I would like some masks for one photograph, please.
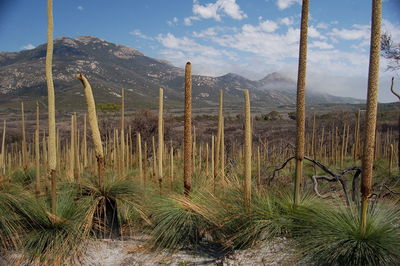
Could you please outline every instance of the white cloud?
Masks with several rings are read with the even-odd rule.
[[[160,42],[165,48],[173,49],[185,52],[196,53],[200,54],[204,56],[209,56],[232,55],[226,51],[222,50],[216,49],[211,46],[202,45],[191,39],[187,37],[182,37],[180,38],[170,33],[165,34],[159,34],[155,39]]]
[[[356,24],[352,25],[351,29],[343,29],[333,28],[331,32],[329,34],[331,37],[346,40],[358,40],[369,39],[370,37],[370,25],[363,25]]]
[[[136,29],[128,33],[130,34],[146,40],[155,40],[151,37],[146,35],[147,34],[142,33],[140,29]]]
[[[290,26],[290,25],[294,24],[293,18],[285,17],[281,19],[280,18],[280,23],[286,25],[286,26]]]
[[[213,18],[214,19],[217,21],[219,21],[221,20],[220,13],[219,15],[217,11],[218,11],[219,7],[217,3],[209,3],[203,6],[203,5],[198,4],[198,2],[195,2],[192,10],[195,15],[197,15],[202,18],[207,19]]]
[[[276,4],[278,7],[278,8],[282,10],[288,8],[294,4],[299,3],[300,3],[300,0],[277,0]]]
[[[276,32],[278,25],[276,22],[270,21],[259,21],[258,25],[245,24],[240,29],[230,28],[226,28],[225,30],[219,29],[218,35],[215,28],[197,33],[196,37],[204,38],[212,41],[218,45],[239,51],[266,57],[270,60],[278,60],[284,58],[293,58],[297,57],[299,34],[299,30],[294,28],[290,27],[283,33]]]
[[[247,14],[242,11],[239,6],[236,2],[236,0],[218,0],[214,3],[208,3],[204,5],[200,4],[198,0],[194,0],[192,11],[194,16],[184,18],[184,24],[188,26],[192,25],[192,21],[200,19],[200,18],[205,19],[213,19],[217,21],[221,21],[222,16],[225,15],[229,16],[229,17],[237,20],[241,20],[247,17]]]
[[[205,38],[215,36],[217,35],[217,31],[221,28],[218,27],[210,27],[206,29],[199,32],[193,32],[193,35],[197,38]]]
[[[83,6],[79,6],[76,8],[80,11],[83,11],[84,9],[84,7]]]
[[[328,29],[329,25],[329,24],[322,22],[320,24],[319,22],[316,26],[316,28],[321,29]]]
[[[155,39],[163,45],[165,49],[161,51],[161,54],[168,60],[178,66],[183,66],[187,60],[195,63],[193,69],[194,73],[208,75],[214,75],[212,76],[223,74],[226,68],[227,61],[233,61],[237,60],[236,53],[222,49],[217,49],[211,46],[204,45],[200,44],[194,40],[187,37],[178,37],[171,33],[159,34]]]
[[[238,4],[237,5],[236,0],[218,0],[217,3],[219,3],[221,7],[221,8],[225,13],[225,14],[234,19],[240,20],[246,18],[247,16],[240,8]]]
[[[35,46],[31,44],[29,44],[22,47],[22,48],[26,50],[30,50],[35,48]]]
[[[333,49],[334,47],[334,46],[326,42],[322,41],[316,41],[312,42],[310,46],[311,48],[328,49]]]
[[[266,21],[261,22],[259,26],[260,26],[260,28],[267,32],[273,32],[277,30],[278,28],[278,24],[275,22],[270,20],[266,20]]]
[[[308,31],[308,35],[310,38],[314,38],[325,39],[327,38],[321,34],[317,29],[312,26],[309,26]]]
[[[197,20],[199,20],[199,18],[195,16],[191,16],[189,17],[185,17],[184,20],[184,24],[187,26],[191,26],[193,24],[192,21]]]
[[[167,22],[168,25],[172,26],[173,25],[177,25],[179,20],[178,19],[177,17],[173,17],[173,19],[168,21]]]

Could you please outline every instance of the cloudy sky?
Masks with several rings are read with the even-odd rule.
[[[54,0],[55,37],[63,36],[74,37],[81,35],[91,35],[134,48],[151,57],[166,59],[176,66],[183,67],[186,61],[192,61],[195,74],[218,76],[231,72],[239,74],[251,79],[259,79],[272,72],[277,71],[296,79],[301,5],[299,0],[120,0],[116,1],[98,0]],[[308,53],[308,72],[307,83],[310,88],[336,95],[366,98],[371,8],[371,0],[310,0],[309,44]],[[32,48],[46,42],[46,0],[0,0],[0,51],[15,51]],[[400,0],[383,0],[383,30],[391,33],[395,41],[400,42]],[[380,98],[382,102],[395,101],[389,91],[390,76],[395,76],[400,90],[400,74],[386,71],[387,62],[382,59]]]

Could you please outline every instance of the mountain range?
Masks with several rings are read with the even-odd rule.
[[[61,37],[54,40],[53,75],[56,92],[57,110],[69,110],[85,108],[84,96],[81,83],[75,78],[75,74],[82,73],[86,75],[92,86],[97,103],[120,103],[121,89],[125,90],[125,96],[126,107],[131,109],[148,108],[153,108],[157,106],[158,88],[164,88],[165,102],[167,106],[182,106],[184,97],[184,70],[172,65],[167,61],[148,57],[139,51],[125,46],[111,43],[99,38],[88,36],[82,36],[75,38]],[[198,75],[193,75],[193,103],[195,107],[205,107],[218,105],[219,89],[224,91],[224,105],[234,107],[243,102],[243,89],[249,89],[253,106],[270,106],[294,105],[296,100],[296,82],[287,77],[283,74],[274,72],[259,80],[251,80],[236,74],[230,73],[217,77]],[[47,87],[45,77],[45,66],[46,44],[42,44],[30,50],[25,50],[18,52],[0,52],[0,104],[3,108],[12,106],[21,101],[32,103],[38,100],[46,106]],[[335,96],[311,90],[307,90],[306,100],[308,104],[341,103],[359,103],[363,101],[352,98]]]

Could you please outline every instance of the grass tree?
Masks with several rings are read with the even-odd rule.
[[[163,153],[164,143],[163,122],[163,90],[161,87],[159,90],[159,106],[158,127],[158,178],[160,189],[161,192],[163,177]]]
[[[252,153],[251,148],[252,150],[251,135],[251,125],[250,104],[249,93],[247,89],[244,91],[245,103],[245,121],[244,140],[244,201],[246,209],[250,209],[251,199],[251,159]]]
[[[379,72],[380,47],[381,29],[382,5],[382,0],[372,0],[372,19],[370,49],[370,60],[369,64],[368,87],[366,119],[365,134],[363,152],[361,190],[361,214],[360,231],[365,232],[367,224],[368,201],[371,195],[371,191],[373,174],[373,167],[375,142],[377,111],[377,100],[378,94]]]
[[[124,89],[122,89],[121,92],[121,135],[120,139],[121,145],[120,143],[121,150],[120,148],[121,164],[121,175],[124,176],[125,174],[125,131],[125,104]]]
[[[185,99],[184,122],[184,192],[186,196],[190,193],[192,185],[192,86],[191,67],[191,63],[187,61],[185,69]]]
[[[39,120],[40,122],[39,111],[39,105],[37,101],[36,104],[36,120],[35,139],[35,155],[36,171],[35,190],[36,194],[39,195],[40,191],[40,142],[39,144],[40,127]]]
[[[84,88],[87,105],[88,111],[88,118],[90,127],[92,132],[92,136],[98,167],[98,183],[101,188],[104,183],[104,173],[105,169],[103,149],[100,132],[98,125],[95,103],[92,90],[90,84],[84,75],[80,74],[76,76],[82,83]]]
[[[297,129],[296,134],[296,166],[295,177],[294,200],[294,205],[297,205],[299,203],[300,195],[300,190],[303,178],[303,165],[305,142],[305,98],[306,76],[307,52],[307,40],[308,24],[309,4],[309,0],[303,0],[302,5],[301,25],[300,36],[299,62],[298,67],[297,94],[296,126]]]
[[[215,156],[214,175],[215,175],[214,179],[220,181],[222,174],[223,169],[221,169],[221,147],[222,140],[223,112],[223,90],[220,90],[219,106],[218,121],[217,137],[216,142],[217,142],[215,148]]]
[[[21,118],[22,136],[22,148],[21,146],[22,154],[22,162],[24,170],[26,171],[28,166],[27,165],[28,161],[27,154],[27,143],[26,138],[25,121],[24,108],[24,104],[25,103],[21,102]]]
[[[3,130],[1,152],[1,163],[3,174],[4,176],[5,174],[6,164],[5,145],[6,129],[6,120],[4,120],[3,125]]]
[[[137,132],[137,149],[138,159],[139,175],[140,181],[143,185],[144,183],[143,167],[142,150],[141,137],[140,132]]]
[[[47,39],[46,64],[45,67],[46,77],[48,92],[48,166],[50,171],[51,183],[51,209],[54,214],[56,211],[56,172],[57,166],[56,143],[56,133],[55,110],[55,96],[53,79],[52,72],[53,45],[53,19],[52,0],[47,0],[47,16],[48,20]]]

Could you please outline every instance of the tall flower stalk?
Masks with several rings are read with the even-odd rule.
[[[56,171],[57,167],[56,148],[56,133],[55,110],[55,96],[53,79],[52,74],[53,45],[53,15],[52,0],[47,0],[47,15],[48,21],[47,40],[46,63],[45,69],[48,92],[48,147],[48,166],[50,171],[51,185],[51,209],[53,214],[56,213]]]
[[[303,181],[303,161],[304,157],[305,135],[305,98],[306,76],[307,52],[307,44],[308,24],[309,4],[309,0],[303,0],[302,5],[301,25],[300,38],[299,60],[298,69],[297,92],[296,129],[297,127],[296,136],[296,166],[295,177],[294,200],[294,205],[298,205],[300,198],[300,191],[301,185]]]
[[[380,48],[381,28],[382,6],[382,0],[372,0],[372,19],[370,49],[370,60],[369,64],[368,87],[366,117],[365,122],[366,120],[364,143],[363,152],[362,169],[361,192],[361,214],[360,231],[365,232],[367,223],[368,203],[371,192],[373,173],[373,168],[375,144],[376,125],[377,113],[377,104],[379,76]]]
[[[190,193],[192,185],[192,86],[191,67],[191,63],[187,61],[185,69],[185,99],[184,122],[184,192],[186,196]]]

